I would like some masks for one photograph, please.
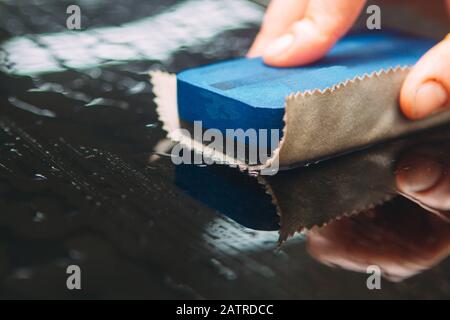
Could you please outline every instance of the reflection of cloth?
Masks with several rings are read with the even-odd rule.
[[[282,172],[274,176],[265,177],[259,177],[259,182],[265,186],[267,193],[271,196],[281,220],[280,241],[285,240],[296,232],[325,224],[343,215],[356,214],[385,202],[397,195],[394,171],[396,162],[400,153],[417,144],[432,141],[450,141],[450,126],[422,134],[416,137],[397,140],[385,145],[380,145],[369,150],[355,153],[313,166]],[[180,126],[176,104],[176,80],[175,76],[155,71],[152,78],[160,120],[163,122],[163,128],[169,133],[169,137],[176,139],[172,132]],[[245,202],[249,201],[244,192],[238,190],[241,183],[235,186],[229,186],[225,189],[240,193],[233,198],[233,205],[240,204],[235,200],[243,197]],[[193,142],[194,148],[202,148]],[[208,193],[202,192],[197,193],[203,196]],[[188,144],[195,141],[183,141]]]
[[[450,126],[444,128],[425,133],[416,137],[397,140],[390,143],[342,157],[313,166],[279,173],[273,176],[259,178],[260,182],[264,184],[268,193],[272,196],[272,200],[276,207],[281,220],[280,237],[281,242],[296,232],[326,224],[342,216],[357,214],[386,202],[398,195],[395,178],[396,163],[401,154],[415,150],[416,146],[433,143],[439,144],[450,141]]]

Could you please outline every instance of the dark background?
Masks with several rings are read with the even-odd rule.
[[[157,118],[147,71],[154,69],[176,72],[185,68],[245,54],[257,30],[264,9],[245,0],[225,1],[172,1],[128,0],[58,1],[52,0],[0,1],[0,94],[0,298],[229,298],[449,298],[449,259],[399,284],[383,280],[382,290],[369,291],[366,287],[367,275],[326,266],[313,259],[307,252],[305,235],[298,235],[276,250],[278,217],[269,197],[255,179],[227,168],[175,167],[167,154],[170,144]],[[68,33],[65,23],[67,6],[76,2],[82,9],[82,31]],[[66,287],[66,267],[71,264],[80,265],[82,272],[82,291],[69,291]],[[396,199],[399,208],[411,208],[403,199]],[[253,195],[251,199],[240,196],[240,192]]]

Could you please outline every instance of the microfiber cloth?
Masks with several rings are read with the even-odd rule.
[[[410,121],[401,114],[398,104],[398,98],[401,86],[412,65],[434,45],[435,41],[392,32],[368,32],[350,35],[340,41],[324,59],[312,65],[294,68],[273,68],[265,65],[261,59],[238,59],[184,71],[176,76],[157,72],[151,73],[160,117],[171,137],[202,151],[205,155],[213,157],[221,156],[226,163],[250,170],[263,170],[264,174],[276,173],[279,168],[288,168],[345,153],[413,132],[442,124],[450,120],[450,113],[446,112],[420,121]],[[201,121],[204,129],[212,128],[221,130],[232,129],[282,129],[281,141],[272,151],[270,158],[258,164],[248,163],[242,160],[229,157],[226,151],[208,148],[195,141],[188,141],[189,137],[172,134],[182,123]]]
[[[276,175],[252,177],[222,166],[211,166],[203,167],[191,165],[180,165],[175,168],[175,180],[177,185],[193,198],[218,211],[248,228],[260,230],[279,230],[279,241],[283,242],[296,233],[322,226],[343,217],[356,215],[386,203],[397,197],[404,196],[426,209],[430,214],[434,214],[447,221],[446,213],[429,207],[419,201],[404,194],[397,189],[396,173],[404,156],[416,154],[435,154],[434,151],[449,150],[450,144],[450,125],[441,128],[376,146],[367,150],[352,153],[314,166],[304,167],[282,172]],[[450,162],[449,155],[445,151],[437,157],[444,163]]]
[[[364,75],[398,66],[412,65],[427,51],[434,45],[435,41],[390,33],[376,33],[369,36],[365,34],[351,35],[344,39],[321,61],[312,65],[302,67],[281,69],[265,65],[261,58],[251,59],[238,59],[183,71],[177,75],[177,84],[178,106],[180,119],[190,121],[201,120],[205,128],[225,129],[230,128],[280,129],[284,127],[283,118],[285,107],[285,98],[294,92],[305,92],[326,89],[360,75]]]

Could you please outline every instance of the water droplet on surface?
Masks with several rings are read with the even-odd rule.
[[[45,220],[45,214],[41,212],[37,211],[39,212],[36,212],[33,218],[33,222],[41,222]]]
[[[144,82],[138,82],[132,87],[128,89],[127,93],[130,94],[137,94],[142,92],[146,89],[146,85],[148,85]]]
[[[146,124],[146,127],[149,128],[154,128],[158,126],[158,123],[149,123],[151,124]]]
[[[14,153],[19,156],[23,156],[22,155],[17,149],[13,148],[12,149],[11,147],[10,152]]]
[[[41,174],[36,174],[33,176],[33,180],[36,181],[43,181],[48,179],[47,177]]]

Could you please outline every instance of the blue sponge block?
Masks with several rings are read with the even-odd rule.
[[[293,93],[317,89],[324,89],[358,76],[398,66],[407,66],[415,64],[420,57],[434,45],[436,41],[392,32],[369,32],[358,34],[351,34],[339,42],[326,57],[314,64],[295,68],[273,68],[264,64],[260,58],[252,59],[243,58],[192,69],[179,73],[177,77],[177,92],[179,115],[180,119],[187,122],[202,121],[203,128],[230,129],[280,129],[284,127],[283,118],[285,97]]]

